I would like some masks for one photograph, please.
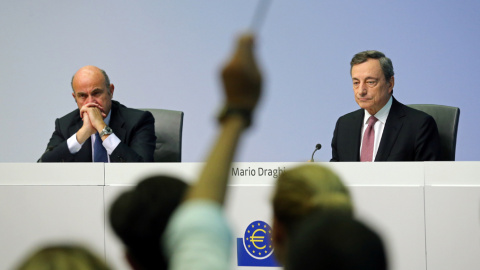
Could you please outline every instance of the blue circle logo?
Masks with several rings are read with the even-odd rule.
[[[251,256],[257,259],[263,259],[267,258],[271,255],[273,251],[272,240],[272,230],[270,226],[266,222],[260,221],[254,221],[246,228],[243,241],[245,249],[249,254]]]

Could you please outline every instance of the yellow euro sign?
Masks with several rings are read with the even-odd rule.
[[[259,249],[263,249],[267,246],[265,245],[261,247],[259,247],[254,243],[257,242],[264,242],[264,236],[255,236],[255,234],[259,231],[263,232],[264,234],[266,233],[265,230],[261,229],[258,229],[254,231],[250,238],[250,242],[255,246],[255,248]]]

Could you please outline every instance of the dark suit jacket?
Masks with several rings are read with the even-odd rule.
[[[156,137],[154,131],[154,119],[151,113],[139,110],[128,108],[116,101],[112,101],[111,116],[109,125],[112,129],[114,134],[122,141],[115,149],[110,156],[110,162],[153,162],[153,155],[155,148]],[[46,151],[39,160],[39,162],[92,162],[92,147],[90,138],[85,142],[79,152],[75,154],[71,154],[68,148],[67,139],[77,132],[83,124],[78,108],[70,113],[60,118],[55,120],[55,129],[49,142]]]
[[[430,115],[403,105],[394,98],[392,104],[386,123],[377,153],[375,161],[432,161],[439,160],[441,151],[439,134],[435,121]],[[360,151],[362,123],[364,119],[364,109],[360,109],[340,117],[337,121],[332,141],[332,157],[331,161],[360,161]]]

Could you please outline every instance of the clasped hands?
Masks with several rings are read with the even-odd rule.
[[[90,136],[98,132],[101,132],[106,125],[104,121],[106,115],[102,106],[98,104],[94,103],[88,103],[83,105],[80,111],[80,115],[83,121],[83,125],[77,132],[77,141],[81,144],[87,140]]]

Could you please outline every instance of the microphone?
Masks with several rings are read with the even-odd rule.
[[[316,144],[315,150],[313,152],[311,158],[311,162],[314,162],[314,155],[316,151],[321,149],[322,145],[321,147],[321,144]]]

